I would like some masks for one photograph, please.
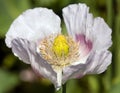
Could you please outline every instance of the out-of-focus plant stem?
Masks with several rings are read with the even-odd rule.
[[[66,83],[63,85],[62,85],[61,89],[54,93],[66,93]]]
[[[111,28],[113,28],[114,18],[114,13],[113,4],[113,0],[106,0],[106,4],[107,14],[107,22]],[[103,78],[103,85],[105,89],[104,93],[107,93],[111,87],[111,82],[112,84],[111,80],[112,82],[112,64],[106,72],[105,76]]]
[[[113,18],[114,16],[113,11],[114,13],[113,6],[113,0],[106,0],[106,4],[107,12],[107,22],[111,28],[113,25]]]
[[[66,82],[62,87],[62,93],[66,93]]]
[[[115,7],[116,11],[115,22],[115,31],[114,36],[115,40],[114,38],[115,48],[114,46],[115,56],[114,60],[115,62],[115,78],[119,80],[120,83],[119,77],[120,79],[120,0],[116,0],[116,4],[115,2],[116,6],[116,9]],[[116,51],[115,52],[115,50],[116,50]]]

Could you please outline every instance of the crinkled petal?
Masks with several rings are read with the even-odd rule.
[[[93,15],[89,13],[89,7],[88,7],[84,4],[71,4],[73,5],[69,5],[69,6],[64,8],[63,11],[63,15],[64,19],[67,29],[69,35],[73,37],[76,41],[80,43],[80,57],[83,57],[88,55],[93,47],[93,42],[91,38],[92,33],[93,21],[94,23]]]
[[[92,20],[93,22],[92,15],[87,12],[89,12],[89,8],[84,4],[73,4],[71,5],[70,5],[64,8],[63,11],[63,17],[67,28],[68,34],[72,36],[74,39],[77,33],[78,34],[85,34],[86,32],[86,25],[87,23],[85,22],[91,23]],[[88,14],[89,16],[87,19]]]
[[[91,53],[86,63],[86,68],[87,66],[85,73],[91,74],[94,73],[101,73],[105,71],[110,63],[111,63],[112,54],[107,50],[112,44],[111,36],[111,32],[112,32],[110,28],[108,26],[103,19],[98,17],[99,18],[95,18],[94,21],[91,34],[89,37],[90,37],[93,43],[93,45]]]
[[[41,55],[37,53],[36,48],[36,44],[34,42],[30,42],[24,39],[16,38],[18,39],[15,39],[13,40],[11,46],[12,44],[12,50],[14,54],[22,60],[27,63],[27,61],[31,64],[32,68],[39,74],[45,77],[46,78],[48,78],[53,84],[57,85],[57,78],[56,80],[57,75],[55,71],[53,71],[52,67],[40,56]],[[24,58],[25,57],[27,58]]]
[[[62,80],[64,84],[68,79],[74,78],[78,78],[79,76],[79,78],[83,76],[84,74],[85,67],[86,63],[85,65],[87,59],[89,55],[87,56],[86,56],[80,59],[76,62],[72,63],[71,65],[64,68],[63,69],[63,77]]]
[[[111,62],[111,53],[108,51],[107,50],[111,45],[112,44],[111,37],[111,32],[112,32],[108,25],[105,22],[102,18],[98,18],[100,17],[94,19],[92,14],[89,13],[89,8],[84,4],[72,4],[74,5],[69,5],[69,6],[64,8],[63,11],[63,15],[64,19],[68,32],[68,34],[72,36],[75,40],[80,42],[80,52],[82,56],[89,54],[88,60],[89,59],[90,60],[85,62],[86,65],[86,72],[85,69],[79,72],[80,71],[76,72],[81,75],[83,75],[82,72],[83,71],[84,74],[87,73],[87,70],[89,70],[88,73],[95,73],[96,70],[96,73],[100,73],[104,71]],[[102,62],[101,60],[102,58]]]
[[[111,62],[112,55],[109,51],[105,50],[107,51],[96,51],[92,53],[91,54],[87,61],[85,68],[85,73],[88,74],[98,74],[104,72],[110,64]]]
[[[76,37],[76,39],[80,44],[79,50],[80,54],[80,59],[87,56],[87,54],[88,56],[93,47],[93,45],[92,41],[88,40],[86,40],[86,36],[82,34],[77,34]]]
[[[94,19],[92,14],[90,13],[89,12],[89,7],[88,7],[84,4],[72,4],[74,5],[69,5],[69,6],[64,8],[63,11],[63,15],[65,23],[67,28],[68,34],[72,36],[72,37],[76,39],[74,40],[81,41],[77,39],[78,34],[80,36],[84,35],[85,37],[85,41],[88,42],[86,41],[90,41],[94,44],[91,45],[93,45],[93,49],[96,50],[100,49],[104,50],[109,48],[110,47],[112,43],[111,38],[111,32],[112,32],[108,25],[107,25],[103,19],[98,17]]]
[[[91,29],[93,29],[91,37],[93,38],[93,49],[96,50],[102,50],[100,51],[105,50],[107,50],[112,44],[111,37],[111,33],[112,31],[108,26],[103,19],[98,17],[99,18],[95,18],[94,21],[93,28]]]
[[[19,59],[28,64],[30,64],[30,52],[29,51],[30,51],[29,48],[30,46],[29,46],[30,44],[27,41],[17,38],[16,39],[12,40],[12,42],[11,42],[12,51],[16,57],[17,56]],[[32,45],[32,44],[31,45]],[[32,47],[32,46],[31,46]],[[33,47],[34,47],[34,46]]]
[[[38,73],[51,81],[55,86],[56,88],[58,86],[57,75],[56,73],[48,63],[43,59],[42,58],[39,54],[34,55],[37,57],[35,57],[33,56],[31,60],[31,65],[34,70]]]
[[[69,66],[63,69],[63,76],[62,81],[63,85],[67,80],[74,78],[78,78],[79,76],[79,78],[83,76],[84,74],[84,69],[85,71],[84,65],[86,64],[79,64],[75,65]],[[79,75],[78,73],[79,71]],[[81,72],[81,73],[80,74],[80,72]]]
[[[21,38],[29,40],[36,42],[40,39],[52,34],[59,33],[60,33],[61,30],[60,25],[61,20],[60,19],[52,10],[45,8],[33,8],[35,9],[30,9],[26,11],[17,18],[12,24],[8,32],[7,32],[5,41],[7,46],[10,47],[11,47],[11,41],[15,38]]]
[[[112,54],[108,51],[97,52],[99,51],[92,53],[91,54],[86,63],[87,64],[82,64],[72,65],[67,67],[63,69],[63,83],[65,83],[68,79],[75,78],[80,78],[84,76],[86,74],[98,74],[104,72],[110,64],[111,62],[112,55],[110,55]]]

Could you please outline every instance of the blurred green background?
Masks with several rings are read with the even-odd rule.
[[[4,41],[5,37],[5,33],[9,30],[10,25],[17,16],[27,9],[37,7],[45,7],[53,9],[55,13],[59,15],[62,19],[62,8],[70,4],[74,3],[78,3],[80,2],[85,3],[90,7],[90,11],[95,17],[98,16],[103,17],[104,19],[109,25],[112,29],[113,30],[112,35],[113,44],[110,50],[112,52],[113,56],[112,63],[107,70],[107,71],[99,75],[88,75],[83,77],[83,78],[76,80],[69,80],[67,83],[67,93],[120,93],[120,0],[0,0],[0,93],[55,93],[55,91],[54,87],[51,83],[51,82],[46,79],[39,77],[35,74],[34,73],[31,68],[30,65],[27,65],[22,62],[17,58],[14,56],[10,49],[7,48]],[[62,21],[63,32],[65,30],[65,26]]]

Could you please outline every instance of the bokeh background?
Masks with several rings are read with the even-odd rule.
[[[104,18],[104,19],[112,29],[113,30],[112,35],[113,44],[110,50],[112,52],[113,56],[112,63],[109,67],[104,73],[97,75],[88,75],[80,79],[76,80],[69,80],[67,83],[67,93],[120,93],[120,0],[0,0],[0,93],[55,93],[55,91],[54,87],[49,80],[45,79],[41,76],[42,77],[38,77],[38,75],[34,73],[30,66],[30,65],[25,64],[22,62],[16,57],[15,57],[11,51],[11,49],[7,48],[4,41],[6,32],[7,32],[10,26],[10,25],[16,17],[24,11],[30,8],[41,7],[45,7],[53,9],[55,13],[59,15],[62,19],[62,8],[70,4],[75,3],[81,3],[79,2],[86,3],[90,8],[90,12],[93,13],[94,17],[95,17],[99,16]],[[63,22],[62,21],[63,32],[65,32],[65,26]]]

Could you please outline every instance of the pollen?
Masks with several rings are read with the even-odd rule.
[[[80,56],[79,49],[80,45],[79,42],[74,41],[73,38],[72,38],[68,36],[63,35],[59,34],[61,35],[52,35],[48,37],[47,37],[40,41],[40,43],[38,47],[40,53],[42,58],[44,59],[54,68],[62,68],[72,64],[72,63],[77,61],[78,60]]]
[[[54,40],[52,48],[56,55],[60,57],[62,56],[66,56],[69,52],[69,47],[66,37],[63,35],[58,35]]]

